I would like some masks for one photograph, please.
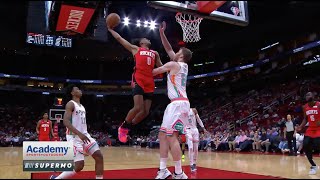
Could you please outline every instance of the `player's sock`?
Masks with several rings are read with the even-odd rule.
[[[199,142],[194,142],[193,145],[194,145],[193,148],[194,151],[193,156],[194,161],[193,162],[195,165],[197,162],[198,152]]]
[[[96,175],[96,179],[103,179],[103,175]]]
[[[161,169],[166,169],[167,168],[166,164],[167,166],[167,159],[169,158],[160,158],[160,169],[163,170]]]
[[[72,171],[66,171],[61,173],[60,175],[55,178],[56,179],[67,179],[75,175],[76,173],[74,170]]]
[[[193,140],[188,140],[187,144],[188,142],[188,152],[190,164],[191,165],[195,164],[194,163],[193,159],[194,161],[194,145],[192,141]]]
[[[183,171],[182,172],[181,160],[177,161],[174,161],[175,167],[175,173],[178,175],[182,173]]]

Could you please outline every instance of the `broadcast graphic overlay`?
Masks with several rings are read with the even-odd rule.
[[[24,141],[23,144],[23,171],[41,172],[42,171],[73,171],[74,167],[74,160],[73,162],[74,153],[73,146],[71,142],[52,142],[46,141],[42,142],[28,141]]]

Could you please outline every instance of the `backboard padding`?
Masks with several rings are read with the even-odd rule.
[[[216,10],[209,14],[202,13],[198,11],[197,4],[193,1],[147,1],[148,5],[157,9],[168,10],[168,11],[179,12],[190,14],[204,18],[223,22],[227,23],[241,26],[245,26],[248,25],[249,21],[248,10],[247,5],[247,1],[228,1]]]

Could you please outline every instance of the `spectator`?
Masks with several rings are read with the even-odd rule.
[[[269,147],[271,144],[269,137],[269,136],[265,130],[262,130],[262,133],[260,141],[261,143],[261,151],[263,152],[262,148],[265,147],[266,151],[264,152],[267,153],[269,152]]]
[[[261,146],[260,137],[258,133],[258,131],[256,131],[254,135],[253,140],[252,147],[253,151],[260,151],[261,150]]]
[[[238,151],[242,150],[240,148],[241,144],[243,144],[248,138],[246,135],[245,131],[241,131],[241,134],[236,143],[236,148],[237,146],[236,151],[240,152]]]
[[[234,150],[235,152],[236,147],[236,143],[239,139],[240,135],[240,132],[234,132],[233,136],[230,136],[228,140],[229,147],[229,151],[230,151]]]

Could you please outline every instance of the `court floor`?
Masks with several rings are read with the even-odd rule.
[[[223,153],[209,152],[199,152],[198,165],[200,167],[216,169],[255,174],[281,177],[286,178],[320,179],[320,170],[317,175],[308,175],[309,168],[310,166],[305,156],[290,157],[285,155],[261,154]],[[159,149],[151,149],[127,147],[101,147],[104,156],[105,170],[120,170],[129,169],[152,168],[158,168],[159,164]],[[31,172],[23,172],[22,167],[22,148],[9,147],[7,148],[0,148],[0,178],[2,179],[6,178],[10,179],[23,178],[27,179],[31,178]],[[94,160],[90,157],[86,157],[86,159],[84,171],[94,171]],[[187,150],[186,152],[186,158],[182,165],[189,165],[188,163]],[[320,158],[316,156],[315,162],[320,165]],[[173,166],[170,155],[168,166]],[[212,174],[212,178],[214,178],[214,174]],[[199,170],[197,174],[201,173]]]

